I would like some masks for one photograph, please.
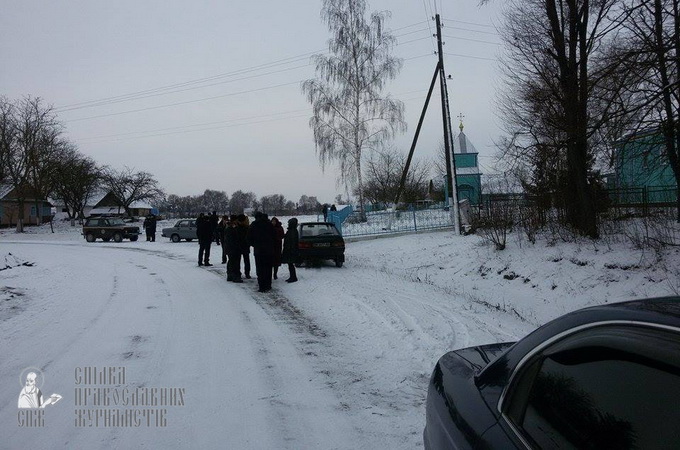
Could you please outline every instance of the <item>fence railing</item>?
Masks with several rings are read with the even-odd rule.
[[[661,205],[671,205],[675,204],[677,197],[677,188],[664,186],[649,186],[645,187],[621,188],[609,189],[606,191],[613,206],[646,205],[650,206]]]
[[[364,236],[439,229],[454,227],[450,209],[440,208],[420,209],[411,208],[406,210],[388,211],[379,211],[367,212],[362,215],[359,211],[355,211],[346,218],[341,227],[341,232],[345,237]]]

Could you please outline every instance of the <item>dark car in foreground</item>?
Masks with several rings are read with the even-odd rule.
[[[140,233],[139,227],[130,225],[120,217],[100,216],[87,218],[83,226],[82,234],[88,242],[94,242],[99,238],[106,242],[112,239],[116,242],[120,242],[124,239],[128,239],[132,241],[137,241]]]
[[[307,222],[299,224],[298,262],[296,263],[299,265],[306,261],[319,260],[334,260],[336,267],[342,267],[345,260],[344,252],[345,250],[345,243],[343,238],[333,223],[327,222]]]
[[[598,306],[575,311],[552,321],[515,343],[486,345],[448,352],[437,362],[430,380],[427,397],[424,442],[426,449],[525,449],[529,448],[612,449],[634,449],[680,448],[680,334],[680,297],[667,297]]]
[[[166,228],[162,229],[161,236],[170,238],[171,241],[176,243],[183,239],[190,242],[194,239],[197,239],[196,228],[196,219],[183,219],[177,221],[173,227]]]

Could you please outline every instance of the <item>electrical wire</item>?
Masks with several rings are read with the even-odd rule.
[[[202,83],[226,77],[236,76],[264,68],[268,68],[299,61],[302,58],[310,56],[318,52],[309,52],[304,54],[282,59],[276,61],[234,71],[220,74],[209,77],[173,84],[127,94],[72,104],[55,108],[55,112],[62,112],[69,108],[74,109],[79,106],[88,106],[95,104],[116,100],[123,98],[130,98],[138,95],[142,95],[159,91],[183,87],[188,85]]]
[[[491,28],[495,29],[496,28],[492,25],[479,23],[471,22],[461,21],[453,19],[442,18],[442,20],[449,22],[460,23],[467,25],[479,26],[482,27]]]
[[[442,37],[446,37],[452,39],[468,41],[482,43],[497,45],[503,45],[500,43],[496,42],[486,41],[468,38],[459,37],[446,35],[442,35]]]
[[[497,61],[497,59],[491,58],[479,57],[470,55],[466,55],[451,53],[444,52],[444,55],[458,57],[466,58],[483,60],[492,61]]]
[[[319,50],[315,52],[309,52],[275,61],[212,76],[159,87],[117,96],[66,105],[55,108],[55,112],[62,113],[87,108],[102,106],[180,92],[202,88],[274,74],[308,66],[309,64],[301,65],[291,68],[287,68],[262,74],[258,74],[235,79],[206,84],[205,83],[212,81],[241,75],[268,68],[294,63],[306,59],[315,54],[326,54],[330,52]],[[395,35],[396,38],[420,32],[426,31],[424,28],[422,29]],[[397,30],[404,29],[424,24],[422,22],[413,24],[398,28]],[[405,43],[417,41],[413,40]]]
[[[223,98],[246,93],[257,92],[295,84],[299,84],[305,80],[299,80],[293,82],[280,84],[242,91],[229,93],[221,95],[209,97],[162,105],[119,112],[99,115],[75,119],[65,121],[67,123],[93,119],[97,118],[108,117],[143,111],[158,109],[168,107],[188,104],[211,100],[219,98]]]

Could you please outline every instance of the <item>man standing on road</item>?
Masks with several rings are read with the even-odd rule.
[[[196,221],[196,231],[199,243],[198,266],[212,266],[209,261],[210,259],[210,252],[213,239],[213,231],[209,218],[202,213],[201,212]]]
[[[256,212],[254,221],[250,226],[248,232],[248,242],[253,247],[259,288],[257,292],[266,292],[271,290],[272,278],[273,253],[274,249],[275,233],[274,227],[268,218],[267,214]]]
[[[213,211],[211,215],[209,215],[209,219],[211,230],[212,236],[212,240],[214,240],[219,246],[220,244],[219,236],[217,233],[217,228],[219,220],[216,211]]]
[[[238,283],[244,283],[241,277],[240,268],[241,247],[237,227],[237,216],[232,214],[225,230],[224,237],[227,255],[228,256],[227,269],[227,281],[230,281]]]

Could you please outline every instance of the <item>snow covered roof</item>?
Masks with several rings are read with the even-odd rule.
[[[455,143],[454,144],[454,153],[478,153],[475,147],[462,130],[458,135]]]
[[[457,166],[456,170],[456,174],[459,175],[470,175],[481,174],[481,173],[478,167],[472,167],[458,168]]]

